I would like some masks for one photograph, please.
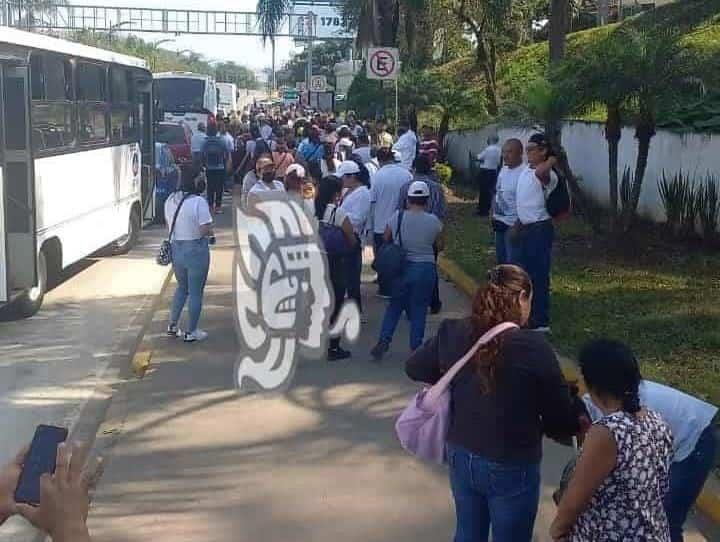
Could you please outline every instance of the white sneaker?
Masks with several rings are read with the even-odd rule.
[[[196,329],[193,333],[186,332],[184,336],[184,342],[189,343],[194,342],[205,341],[208,337],[208,333],[200,329]]]
[[[532,331],[543,333],[546,334],[551,334],[551,328],[548,326],[537,326],[539,327],[531,328]]]

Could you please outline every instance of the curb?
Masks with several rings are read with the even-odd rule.
[[[472,299],[480,285],[453,261],[441,255],[438,259],[438,267],[448,280],[454,283],[460,291]],[[720,524],[720,482],[716,481],[711,475],[696,502],[696,507],[715,523]],[[582,383],[574,363],[568,358],[560,357],[561,367],[566,379],[570,382],[579,382],[582,392]]]

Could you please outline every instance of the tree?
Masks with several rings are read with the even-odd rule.
[[[256,89],[258,84],[255,74],[252,70],[232,62],[226,62],[215,65],[215,79],[220,82],[227,82],[236,84],[239,88],[252,89]]]
[[[701,71],[695,68],[687,50],[682,47],[680,42],[681,34],[674,28],[663,28],[645,31],[628,28],[618,31],[618,37],[627,49],[631,57],[627,68],[628,74],[636,91],[635,137],[638,143],[638,152],[631,193],[630,207],[625,226],[629,228],[637,211],[647,166],[651,140],[656,133],[656,124],[658,101],[662,96],[667,100],[679,95],[681,89],[686,89],[690,86],[703,90],[702,82],[692,75]]]
[[[622,38],[615,33],[609,33],[604,38],[594,42],[564,61],[556,72],[556,78],[560,87],[560,93],[568,97],[570,101],[569,107],[577,111],[585,111],[599,104],[606,108],[605,137],[608,143],[608,181],[610,208],[610,228],[616,230],[618,210],[618,151],[622,130],[623,118],[627,113],[627,109],[636,90],[635,82],[629,75],[636,59]]]
[[[313,50],[313,71],[314,75],[325,75],[330,86],[336,86],[334,67],[337,63],[342,61],[347,58],[349,50],[349,46],[346,42],[340,41],[327,41],[315,46]],[[293,55],[278,74],[279,83],[294,86],[296,82],[305,80],[307,70],[308,54],[306,49]]]

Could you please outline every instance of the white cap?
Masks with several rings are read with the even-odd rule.
[[[306,170],[302,165],[298,164],[291,164],[286,170],[285,174],[286,176],[294,172],[298,178],[302,179],[306,177]]]
[[[402,160],[402,153],[399,151],[393,149],[392,152],[394,159],[396,163],[400,163]]]
[[[357,163],[350,160],[346,160],[341,163],[337,170],[337,176],[341,178],[346,175],[354,175],[360,173],[360,169]]]
[[[422,181],[414,181],[410,186],[408,192],[408,197],[429,197],[430,193],[428,185]]]
[[[352,147],[353,145],[352,141],[348,138],[341,138],[338,143],[339,146],[342,147]]]
[[[346,124],[344,124],[337,127],[336,132],[338,133],[344,128],[348,128],[349,130],[349,126]]]

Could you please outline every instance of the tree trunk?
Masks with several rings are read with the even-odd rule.
[[[397,25],[395,18],[397,3],[392,0],[374,0],[375,4],[374,16],[375,20],[375,36],[377,45],[391,47],[396,45]]]
[[[568,15],[569,11],[568,0],[551,0],[550,12],[549,29],[550,66],[554,66],[564,58],[565,50],[566,35],[568,27]]]
[[[447,157],[447,150],[445,140],[449,131],[449,127],[450,117],[449,113],[447,109],[444,109],[442,115],[438,133],[438,142],[441,148],[440,151],[440,160],[445,161]]]
[[[496,82],[496,73],[495,66],[492,62],[492,56],[488,46],[482,36],[476,33],[477,42],[476,55],[476,62],[482,68],[485,79],[485,88],[487,100],[487,110],[489,114],[493,116],[497,115],[499,111]]]
[[[607,117],[605,125],[605,136],[608,143],[609,171],[610,220],[611,231],[615,231],[617,223],[618,201],[618,152],[619,142],[621,138],[621,124],[620,109],[618,104],[607,104]]]
[[[632,221],[636,215],[647,165],[651,139],[654,134],[654,130],[651,124],[645,121],[641,120],[636,127],[636,137],[638,141],[638,153],[634,177],[632,185],[631,200],[631,216],[628,218]]]

